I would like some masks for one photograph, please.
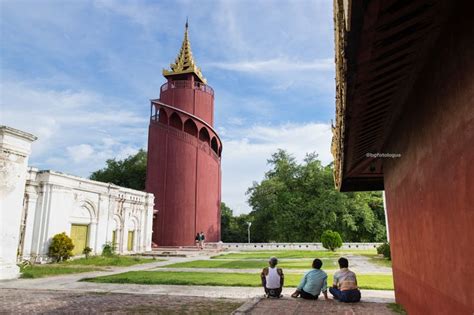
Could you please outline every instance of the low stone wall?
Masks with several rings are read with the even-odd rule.
[[[247,251],[252,250],[322,250],[326,249],[322,245],[322,243],[224,243],[208,243],[208,245],[214,246],[224,250],[243,250]],[[354,249],[363,250],[374,249],[383,243],[343,243],[341,249]]]

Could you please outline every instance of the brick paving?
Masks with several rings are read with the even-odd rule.
[[[242,304],[244,300],[194,297],[183,296],[153,295],[122,294],[112,293],[84,293],[44,290],[30,290],[0,289],[0,314],[230,314]]]
[[[358,314],[371,315],[394,315],[395,313],[388,309],[386,303],[370,303],[366,302],[352,303],[342,303],[331,299],[326,301],[324,299],[320,300],[312,301],[300,299],[286,298],[280,299],[261,299],[254,307],[247,311],[239,314],[245,314],[260,315],[264,314],[279,315],[288,315],[293,314],[298,315],[313,314],[339,314],[344,315],[349,314],[354,315]]]
[[[0,289],[0,314],[230,314],[236,310],[242,309],[245,300],[241,299],[206,298],[202,297],[141,294],[127,294],[95,292],[73,292],[48,290]],[[387,303],[371,303],[367,302],[353,303],[342,303],[332,300],[323,300],[311,301],[300,299],[288,298],[278,299],[260,299],[251,307],[242,312],[236,312],[236,314],[243,314],[260,315],[264,314],[279,315],[296,314],[300,315],[311,314],[337,314],[392,315],[396,314],[387,308]]]

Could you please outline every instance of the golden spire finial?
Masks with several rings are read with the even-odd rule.
[[[203,76],[199,67],[196,66],[192,55],[191,46],[188,36],[188,19],[187,17],[185,27],[185,32],[183,42],[179,53],[174,63],[170,65],[170,70],[163,69],[163,74],[165,77],[173,75],[183,74],[188,73],[194,73],[203,83],[207,82]]]

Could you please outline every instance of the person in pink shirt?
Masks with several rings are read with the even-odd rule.
[[[334,274],[333,288],[332,286],[329,290],[334,298],[342,302],[359,302],[361,298],[361,294],[358,288],[357,279],[355,273],[348,269],[349,262],[346,258],[341,257],[338,261],[340,268],[341,269]]]

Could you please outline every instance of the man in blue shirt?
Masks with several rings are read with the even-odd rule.
[[[313,263],[312,265],[313,269],[305,273],[297,289],[291,296],[295,298],[300,296],[304,299],[309,299],[316,300],[321,292],[323,293],[326,300],[328,299],[327,290],[327,274],[323,271],[319,269],[322,267],[322,261],[319,259],[314,259]]]

